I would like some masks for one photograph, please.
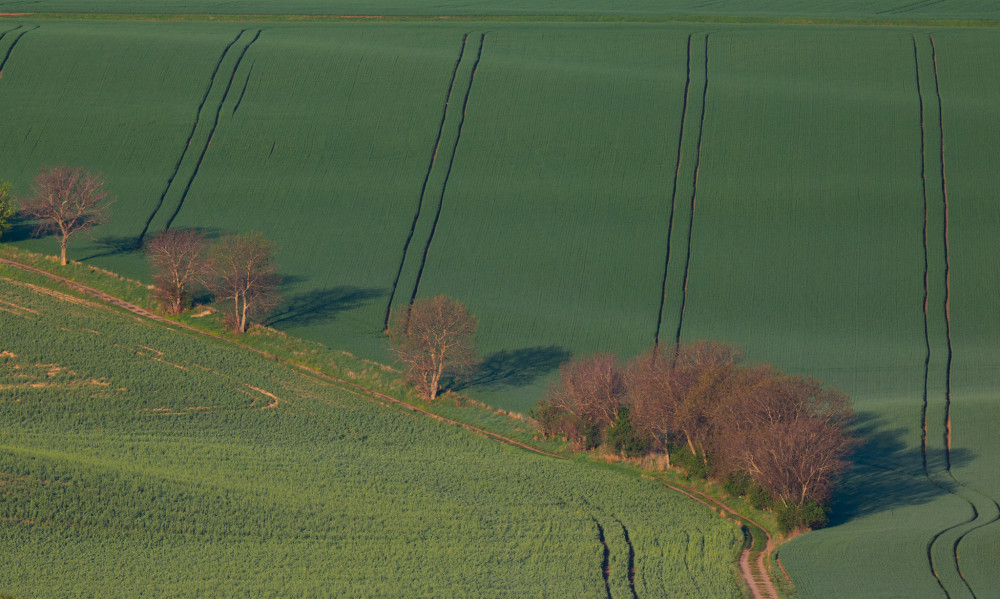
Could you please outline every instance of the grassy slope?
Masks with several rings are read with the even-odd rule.
[[[690,31],[712,31],[709,99],[684,337],[713,337],[745,343],[751,357],[834,383],[855,396],[870,443],[861,458],[866,462],[838,499],[839,526],[800,538],[782,554],[806,597],[904,589],[915,596],[937,592],[921,550],[933,533],[968,516],[967,505],[929,486],[919,467],[919,420],[923,353],[919,131],[909,30],[690,26]],[[995,410],[994,328],[988,293],[992,268],[990,234],[997,221],[987,204],[994,185],[990,130],[981,120],[993,118],[992,91],[980,73],[990,70],[997,42],[993,31],[955,31],[938,33],[951,195],[956,198],[952,225],[955,435],[955,475],[995,497],[994,438],[983,414]],[[677,97],[677,26],[591,26],[588,35],[606,42],[629,30],[651,56],[663,52],[663,70],[580,71],[569,56],[551,56],[547,64],[535,64],[530,52],[549,52],[565,25],[493,25],[470,101],[470,118],[461,145],[450,189],[490,201],[506,160],[530,170],[531,128],[509,120],[504,106],[530,107],[561,99],[601,126],[615,121],[610,105],[574,103],[575,98],[618,98],[628,106],[636,94],[669,89]],[[551,300],[526,301],[526,289],[548,288],[555,297],[563,284],[545,262],[519,260],[538,269],[521,272],[484,260],[473,268],[469,282],[435,272],[434,252],[422,293],[471,285],[480,271],[509,274],[508,284],[476,286],[479,309],[489,315],[491,303],[519,305],[517,323],[505,325],[498,312],[483,322],[487,348],[590,350],[580,326],[542,334],[550,319],[564,317]],[[485,224],[473,230],[447,229],[454,202],[446,206],[439,239],[466,239],[507,259],[532,250],[503,232],[515,225],[541,236],[554,227],[520,222],[518,212],[455,212]],[[469,23],[430,27],[435,41],[436,91],[429,91],[420,157],[429,152],[460,33],[474,28]],[[675,139],[660,139],[676,122],[665,117],[647,132],[604,131],[604,137],[630,149],[629,164],[654,165],[650,152],[662,141],[660,164],[669,172]],[[601,153],[585,140],[575,144],[571,122],[546,143],[562,143],[565,155],[550,154],[588,179],[581,194],[606,184]],[[992,555],[997,542],[992,526],[971,533],[960,547],[971,580],[986,589],[994,584],[990,568],[975,556]],[[649,300],[650,314],[611,327],[605,347],[641,346],[641,334],[655,322],[655,297]],[[643,305],[637,290],[601,281],[579,305]],[[239,30],[230,24],[216,30],[198,65],[204,82],[221,47]],[[499,355],[498,369],[544,363],[554,352]],[[502,384],[495,400],[523,404],[542,387],[536,378],[512,400]],[[575,252],[615,281],[629,271],[615,271],[577,246]],[[371,53],[386,42],[377,32],[399,32],[376,24],[362,52]],[[41,30],[27,35],[8,69],[20,65],[33,37],[57,25],[46,22]],[[513,197],[538,214],[564,220],[554,207]],[[646,76],[643,86],[628,98],[613,88]],[[544,177],[522,182],[508,173],[503,186],[543,187]],[[247,53],[263,63],[271,31]],[[305,66],[308,54],[286,44],[280,52]],[[379,324],[372,304],[363,304],[372,340]],[[477,89],[507,93],[508,84],[516,87],[504,101],[476,95]],[[226,229],[247,216],[232,210],[217,222]],[[251,77],[242,111],[253,106],[258,83]],[[634,47],[607,46],[642,66]],[[508,130],[500,132],[478,114],[490,110]],[[212,151],[236,143],[220,128]],[[620,227],[626,214],[604,212],[600,220]],[[648,271],[660,276],[646,251],[635,251]],[[309,243],[291,253],[314,263]],[[330,344],[350,346],[358,338],[330,336]],[[6,70],[0,85],[0,103],[13,79]],[[351,312],[324,319],[333,331]],[[900,531],[888,550],[880,531]],[[14,175],[26,183],[35,167],[26,165]],[[888,577],[882,561],[907,565]],[[930,100],[924,49],[924,102]],[[649,236],[639,235],[627,239],[641,249]],[[561,86],[549,89],[542,84],[558,74]],[[206,172],[225,173],[226,166],[208,163]],[[677,112],[677,100],[663,103],[664,113]],[[935,341],[943,334],[940,323],[931,322]],[[932,375],[932,386],[943,384],[939,367]],[[658,293],[658,279],[641,283]],[[408,225],[411,207],[396,218]],[[589,231],[586,221],[570,243]],[[101,107],[94,99],[73,107]],[[175,152],[159,168],[169,172]],[[515,67],[498,60],[520,56]],[[174,124],[186,133],[187,122],[178,118]],[[673,172],[649,175],[669,181]],[[666,37],[666,47],[647,45]],[[490,159],[497,166],[478,171]]]
[[[326,385],[239,349],[194,338],[104,307],[45,294],[8,279],[0,279],[0,322],[5,333],[2,376],[0,482],[4,498],[0,541],[6,557],[0,588],[18,595],[84,596],[99,585],[104,596],[304,595],[399,596],[520,596],[571,591],[582,596],[604,596],[595,518],[616,552],[611,584],[624,588],[627,548],[618,521],[625,523],[636,554],[637,591],[654,596],[686,588],[690,594],[730,597],[737,593],[732,568],[738,533],[706,510],[631,475],[569,461],[561,462],[505,447],[434,421],[385,407],[341,389]]]
[[[926,547],[935,533],[972,518],[970,505],[932,485],[922,474],[919,449],[922,366],[922,214],[919,167],[919,124],[915,81],[899,77],[913,61],[912,40],[901,35],[893,48],[867,51],[881,56],[876,66],[895,65],[894,71],[877,79],[898,86],[894,101],[884,103],[884,114],[865,128],[874,138],[858,140],[858,152],[850,157],[829,155],[830,164],[877,169],[863,180],[883,182],[883,186],[854,190],[854,181],[844,180],[843,200],[856,194],[857,203],[847,208],[858,215],[855,226],[838,230],[851,241],[825,243],[841,252],[858,252],[855,259],[841,259],[845,268],[816,268],[824,281],[803,287],[816,294],[812,302],[786,287],[780,288],[780,323],[769,328],[786,333],[769,350],[778,362],[802,364],[797,368],[838,384],[853,394],[869,446],[860,450],[858,471],[849,478],[836,503],[838,526],[794,541],[782,551],[783,560],[806,596],[873,596],[903,592],[909,596],[937,596],[941,592],[927,571]],[[995,442],[989,430],[996,401],[978,391],[992,379],[985,371],[970,372],[970,349],[962,335],[992,323],[983,305],[972,306],[969,287],[954,285],[952,307],[956,359],[952,375],[953,423],[952,465],[961,480],[993,496]],[[928,464],[932,472],[944,473],[942,444],[947,350],[943,314],[943,220],[941,216],[937,116],[930,48],[925,34],[918,37],[928,139],[929,247],[929,332],[932,349],[929,378]],[[996,530],[984,527],[959,551],[963,572],[979,593],[995,584],[995,575],[983,561],[985,548],[996,544]],[[978,142],[949,136],[951,119],[962,121],[973,111],[945,102],[946,160],[955,167],[954,190],[961,175],[979,171],[965,156]],[[981,272],[982,257],[961,248],[978,240],[960,237],[957,218],[951,223],[953,281]],[[968,223],[988,221],[993,210],[968,188],[988,189],[982,182],[965,181],[965,192],[950,192]],[[865,73],[863,44],[844,51],[842,64],[855,73]],[[934,546],[936,568],[947,579],[948,561],[954,562],[948,542]],[[975,56],[938,34],[938,56]],[[824,211],[810,229],[812,240],[802,239],[799,252],[807,251],[831,214]],[[817,186],[834,190],[836,184],[818,177],[823,167],[816,164],[807,170]],[[843,108],[833,114],[850,115],[851,98],[833,96],[833,101]],[[781,280],[772,275],[751,288],[758,294]],[[832,130],[856,135],[849,125],[827,121]],[[801,281],[809,272],[781,274],[784,280]],[[974,355],[994,365],[996,357],[976,349]],[[962,93],[984,98],[965,80]],[[959,39],[991,40],[992,35],[974,36],[966,32]],[[898,530],[889,544],[879,531]],[[758,328],[761,318],[750,317],[744,320]],[[806,339],[824,338],[828,342],[817,346]],[[810,317],[804,314],[810,303],[818,309]],[[813,198],[818,193],[807,188],[802,196]],[[873,536],[880,541],[869,543],[855,541]],[[962,585],[953,575],[952,593]],[[833,222],[850,222],[849,212]],[[822,307],[831,300],[842,308]],[[844,583],[863,579],[862,585]],[[843,164],[857,159],[857,166]]]
[[[537,353],[537,359],[603,350],[632,354],[652,345],[662,268],[662,241],[668,218],[664,193],[671,185],[684,83],[685,32],[678,28],[585,26],[585,31],[568,25],[506,29],[487,35],[441,217],[420,286],[421,297],[443,293],[464,299],[480,318],[484,353],[516,356]],[[540,393],[537,385],[518,391],[502,384],[485,388],[487,397],[525,411]]]
[[[1000,421],[1000,379],[997,366],[1000,359],[996,342],[1000,329],[994,291],[998,280],[998,262],[996,258],[996,233],[1000,218],[1000,210],[994,200],[998,183],[995,157],[992,150],[1000,140],[997,133],[1000,117],[992,101],[1000,92],[994,79],[978,75],[979,70],[995,64],[1000,54],[995,34],[988,45],[972,36],[945,31],[937,34],[942,100],[945,112],[945,131],[950,214],[951,314],[954,361],[952,374],[953,448],[974,456],[957,464],[953,469],[958,480],[993,498],[1000,498],[1000,480],[993,456],[1000,454],[1000,440],[992,423]],[[974,588],[988,588],[994,584],[995,557],[1000,551],[1000,524],[994,522],[968,534],[959,546],[964,571]]]

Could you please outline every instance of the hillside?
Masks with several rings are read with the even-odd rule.
[[[0,590],[20,596],[88,596],[98,588],[104,597],[329,595],[374,596],[511,596],[572,593],[589,598],[606,596],[602,563],[608,567],[607,584],[616,596],[630,588],[646,597],[686,590],[690,595],[730,597],[737,593],[733,564],[740,533],[709,510],[651,481],[570,461],[560,461],[505,447],[448,425],[381,405],[364,395],[331,385],[235,347],[197,338],[53,288],[6,277],[16,273],[0,271],[0,325],[5,333],[0,376],[2,540],[6,560]]]
[[[268,324],[371,359],[387,360],[382,332],[387,314],[414,298],[446,293],[465,301],[479,317],[486,364],[463,392],[506,410],[527,411],[564,359],[600,350],[631,356],[654,344],[709,338],[741,344],[751,360],[817,378],[852,395],[866,444],[835,503],[833,527],[792,540],[780,553],[803,597],[985,596],[1000,584],[992,564],[1000,534],[997,421],[1000,317],[994,308],[997,165],[1000,28],[914,21],[886,26],[781,24],[775,17],[887,18],[928,19],[994,18],[986,2],[814,4],[793,11],[789,3],[633,4],[614,14],[716,14],[744,22],[624,22],[476,19],[323,22],[3,18],[0,22],[0,166],[22,194],[42,165],[65,163],[101,171],[118,197],[111,223],[71,246],[72,257],[147,280],[137,239],[167,227],[199,227],[211,235],[256,229],[278,243],[289,302]],[[52,239],[30,240],[26,223],[3,239],[37,251],[55,251]],[[353,12],[348,4],[308,4],[283,3],[283,12]],[[434,8],[418,2],[410,14],[454,14],[491,5]],[[219,12],[264,12],[275,4],[243,2]],[[190,5],[142,3],[149,11],[187,13]],[[585,2],[572,5],[587,15],[614,10]],[[69,4],[42,1],[30,10],[70,10]],[[136,3],[101,4],[127,13]],[[404,10],[401,4],[378,6],[386,14]]]

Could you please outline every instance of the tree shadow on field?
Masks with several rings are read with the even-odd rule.
[[[91,246],[96,252],[79,260],[83,262],[97,258],[127,254],[135,252],[141,252],[143,247],[139,242],[138,236],[122,236],[108,235],[96,239]],[[222,230],[214,227],[198,227],[190,229],[199,233],[210,243],[222,236]],[[147,235],[144,240],[148,240],[156,235]],[[170,229],[174,231],[183,229]]]
[[[496,389],[506,387],[521,387],[530,384],[536,379],[556,369],[573,355],[560,346],[550,345],[532,347],[515,350],[505,350],[491,354],[483,360],[469,378],[455,383],[448,388],[454,391],[459,391],[473,387]]]
[[[941,473],[932,480],[925,476],[921,448],[906,440],[907,436],[914,437],[914,431],[901,427],[893,427],[881,416],[868,412],[858,412],[855,432],[863,441],[853,454],[853,466],[838,486],[832,499],[830,526],[841,524],[856,518],[905,507],[924,504],[949,493],[948,487],[942,483],[948,475]],[[950,452],[952,468],[961,467],[975,458],[975,454],[967,449],[957,448]],[[936,461],[928,448],[929,464],[943,463],[943,459]],[[932,475],[941,470],[931,467]]]
[[[264,323],[268,326],[274,326],[280,324],[288,326],[307,326],[334,319],[338,313],[358,308],[367,304],[372,300],[387,295],[387,290],[383,288],[368,288],[343,285],[321,290],[312,290],[290,296],[284,301],[276,312]],[[286,286],[300,279],[296,277],[284,278]]]
[[[17,214],[9,220],[10,228],[0,236],[0,242],[7,243],[11,243],[23,241],[32,238],[36,227],[32,221],[23,217],[19,214]]]

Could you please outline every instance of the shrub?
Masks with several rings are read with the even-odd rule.
[[[621,410],[612,426],[606,430],[606,444],[628,457],[637,457],[649,452],[652,440],[639,434],[632,425],[629,415],[630,411],[629,407],[625,406]]]
[[[782,533],[787,533],[800,528],[813,530],[821,528],[827,525],[829,521],[829,508],[808,499],[802,505],[788,504],[777,510],[778,525]]]

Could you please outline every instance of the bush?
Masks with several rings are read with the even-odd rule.
[[[752,482],[750,475],[745,472],[738,471],[728,474],[723,483],[723,489],[728,495],[741,497],[746,496]]]
[[[778,525],[782,533],[787,533],[800,528],[813,530],[821,528],[827,525],[829,521],[829,508],[819,504],[812,500],[806,500],[801,506],[789,504],[778,509],[777,514]]]
[[[751,481],[746,497],[749,502],[755,509],[762,510],[772,509],[775,502],[774,499],[768,491],[755,482]]]
[[[614,423],[606,432],[606,444],[627,457],[638,457],[648,452],[651,446],[651,440],[640,435],[634,428],[629,418],[629,408],[626,406],[621,409]]]
[[[543,399],[538,401],[535,407],[529,411],[529,416],[536,421],[540,432],[547,437],[554,436],[562,432],[561,429],[562,422],[566,415],[565,411],[552,405],[548,400]]]
[[[564,435],[578,451],[592,449],[600,445],[602,437],[600,428],[596,425],[588,423],[565,409],[556,406],[542,398],[528,414],[538,423],[539,431],[546,437]]]
[[[732,496],[744,497],[755,509],[762,510],[772,509],[774,500],[768,491],[755,482],[750,474],[742,471],[736,471],[727,475],[723,482],[723,488],[726,493]]]
[[[687,446],[682,446],[671,455],[671,462],[685,471],[687,479],[695,478],[700,479],[706,479],[710,477],[714,471],[711,460],[711,456],[705,456],[700,454],[692,453]]]

